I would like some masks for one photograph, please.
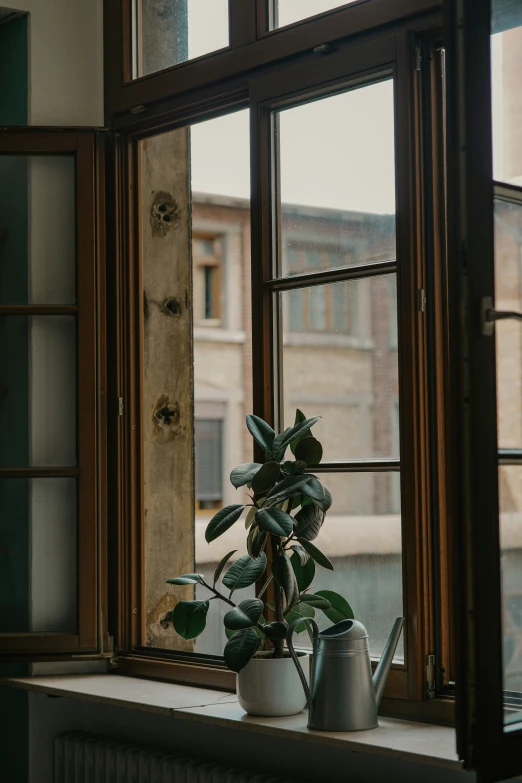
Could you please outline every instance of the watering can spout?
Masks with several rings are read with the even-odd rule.
[[[395,621],[393,628],[373,677],[373,683],[375,691],[375,696],[377,707],[378,708],[384,692],[385,686],[393,658],[401,633],[405,619],[404,617],[398,617]]]

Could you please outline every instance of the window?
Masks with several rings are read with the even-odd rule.
[[[197,511],[216,510],[223,506],[223,420],[217,420],[195,419],[195,430],[196,504]]]
[[[276,28],[288,25],[318,14],[340,8],[342,4],[337,0],[272,0],[274,4],[273,13],[273,27]]]
[[[221,325],[222,291],[221,283],[222,273],[222,262],[224,238],[201,235],[194,235],[193,242],[194,277],[194,317],[196,323],[207,325]]]

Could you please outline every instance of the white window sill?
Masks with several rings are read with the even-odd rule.
[[[110,674],[97,675],[47,676],[23,678],[3,678],[0,684],[54,696],[83,700],[157,714],[254,733],[338,748],[351,752],[391,758],[448,769],[461,770],[463,766],[455,754],[455,731],[451,728],[380,717],[378,728],[371,731],[348,733],[318,732],[307,729],[307,712],[283,718],[262,718],[247,716],[240,707],[234,694],[183,685],[171,684]]]

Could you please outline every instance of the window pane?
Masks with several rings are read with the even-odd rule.
[[[307,18],[322,13],[351,4],[350,2],[341,3],[339,0],[274,0],[275,5],[274,16],[274,28],[282,27]]]
[[[245,416],[252,411],[252,363],[250,285],[249,122],[247,110],[142,142],[142,189],[144,208],[142,218],[142,259],[146,306],[144,330],[144,376],[145,558],[146,646],[222,655],[224,638],[218,602],[212,602],[205,632],[193,642],[181,639],[164,619],[179,598],[193,598],[193,588],[172,588],[164,583],[171,576],[196,571],[210,576],[221,557],[233,548],[245,552],[245,528],[238,522],[239,544],[220,551],[229,541],[225,535],[210,546],[205,541],[205,527],[218,509],[246,498],[245,490],[235,490],[229,480],[230,471],[239,464],[252,461],[252,440],[245,427]],[[185,305],[193,278],[192,307]]]
[[[492,44],[492,77],[494,178],[499,181],[522,185],[522,97],[520,87],[520,82],[522,75],[522,9],[519,3],[502,0],[492,0],[493,27]]]
[[[522,720],[522,466],[504,466],[499,469],[500,508],[501,557],[503,598],[504,658],[505,720],[508,724]]]
[[[73,156],[16,156],[0,155],[0,304],[75,304],[75,164]]]
[[[281,213],[279,242],[280,250],[279,269],[274,270],[276,275],[285,276],[395,259],[395,175],[393,81],[381,82],[279,112],[276,116]]]
[[[75,318],[68,316],[2,316],[0,320],[0,430],[2,434],[0,445],[0,467],[70,467],[76,465],[76,349]]]
[[[3,601],[0,607],[0,633],[76,633],[77,575],[76,518],[76,483],[74,479],[0,479],[0,591]]]
[[[135,0],[134,25],[137,42],[137,51],[136,76],[145,76],[229,46],[229,29],[228,0]]]
[[[333,562],[334,572],[317,566],[313,585],[315,590],[332,590],[344,596],[352,608],[356,618],[366,626],[369,633],[371,655],[381,656],[395,618],[403,615],[401,522],[400,505],[400,473],[321,474],[319,478],[332,494],[333,502],[319,535],[313,542]],[[318,610],[316,617],[322,630],[332,624]],[[405,658],[402,636],[395,656],[398,660]],[[304,632],[299,639],[300,644],[310,647],[308,636]]]
[[[518,320],[499,320],[495,326],[497,354],[498,435],[500,449],[522,449],[522,326]],[[495,199],[495,305],[498,310],[522,312],[522,195],[521,203],[517,204],[506,200]]]
[[[390,326],[397,321],[395,274],[306,288],[279,294],[282,319],[282,374],[285,426],[293,425],[296,407],[308,416],[321,415],[322,419],[314,426],[314,434],[323,444],[325,460],[399,457],[399,430],[396,422],[398,401],[398,367],[396,333]]]

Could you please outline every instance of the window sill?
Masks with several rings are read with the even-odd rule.
[[[379,727],[371,731],[351,733],[316,732],[308,729],[306,712],[283,718],[262,718],[247,716],[239,706],[235,695],[214,690],[120,676],[113,674],[96,675],[53,676],[24,678],[3,678],[0,684],[52,696],[89,701],[101,704],[184,719],[191,721],[291,740],[304,741],[320,747],[334,747],[352,752],[396,759],[448,769],[461,770],[462,766],[455,752],[455,731],[447,727],[381,717]]]

